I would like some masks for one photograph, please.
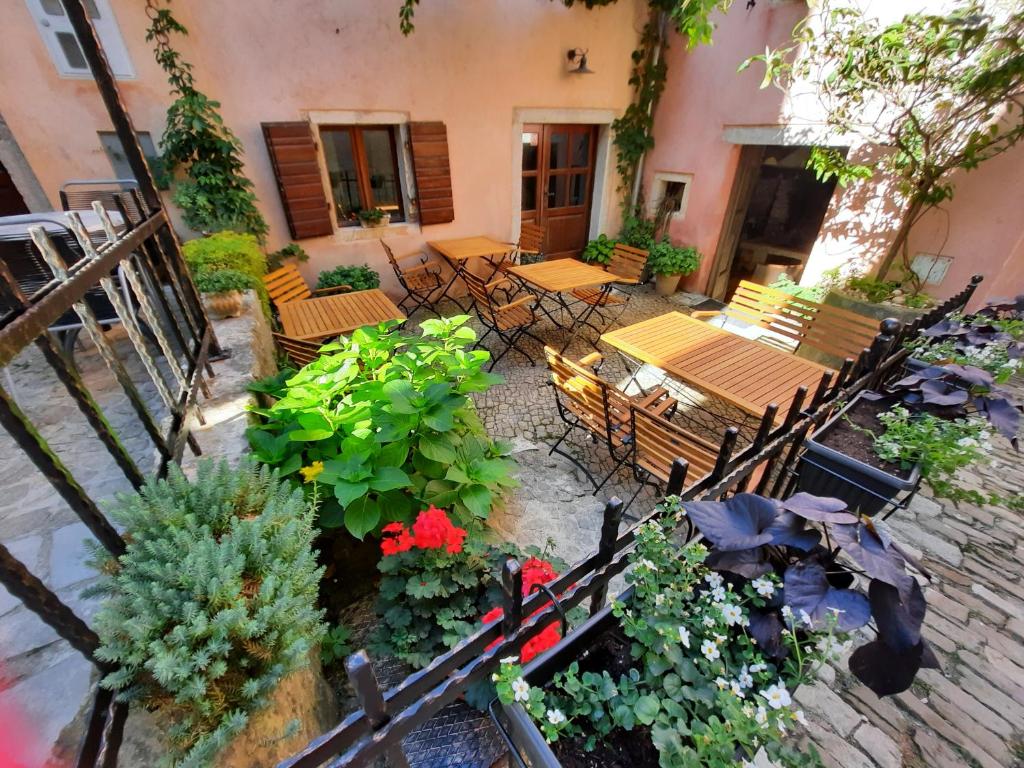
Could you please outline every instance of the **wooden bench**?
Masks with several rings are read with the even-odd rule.
[[[560,417],[569,426],[548,453],[559,453],[581,468],[595,486],[595,494],[632,453],[632,410],[637,409],[659,416],[671,415],[678,404],[663,387],[642,395],[628,396],[587,368],[602,360],[599,352],[589,355],[576,363],[547,346],[544,350],[553,385]],[[561,450],[559,446],[574,429],[581,429],[595,439],[603,442],[616,463],[610,474],[598,483],[588,469],[575,457]]]
[[[272,333],[273,337],[277,345],[286,358],[298,368],[303,368],[320,356],[319,351],[322,345],[320,342],[299,339],[279,333]]]
[[[285,303],[353,291],[351,286],[343,285],[320,289],[310,289],[294,264],[289,264],[271,272],[263,277],[263,282],[269,296],[274,305],[279,307]]]
[[[826,355],[842,360],[849,357],[856,359],[863,349],[870,347],[880,328],[877,321],[843,309],[797,297],[782,291],[747,281],[741,281],[728,305],[720,311],[700,311],[692,313],[693,318],[705,318],[721,315],[770,331],[783,339],[762,338],[758,340],[795,351],[804,344]]]

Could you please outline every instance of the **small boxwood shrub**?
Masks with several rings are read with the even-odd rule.
[[[250,276],[253,282],[252,286],[260,297],[265,312],[269,315],[269,300],[262,279],[267,272],[267,259],[255,235],[224,231],[186,242],[182,247],[184,257],[194,280],[201,281],[212,273],[231,270]]]
[[[234,470],[224,463],[203,462],[193,483],[173,464],[167,480],[151,481],[137,494],[122,496],[110,516],[125,527],[127,552],[116,560],[103,552],[94,553],[93,563],[101,572],[100,582],[88,592],[106,597],[93,623],[102,643],[96,657],[116,667],[100,681],[125,699],[160,709],[172,750],[169,765],[212,766],[218,751],[245,726],[249,714],[264,704],[271,691],[286,674],[304,666],[326,630],[316,606],[321,571],[312,552],[313,512],[301,494],[269,469],[246,460]]]
[[[380,275],[366,264],[360,266],[342,265],[330,270],[320,271],[316,288],[329,288],[344,285],[349,285],[355,291],[378,288],[380,284]]]

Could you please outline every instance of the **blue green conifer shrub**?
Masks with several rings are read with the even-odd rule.
[[[193,767],[214,765],[217,753],[246,725],[249,714],[264,705],[277,683],[289,673],[309,663],[311,650],[320,642],[326,628],[316,602],[321,574],[313,550],[313,512],[301,491],[280,480],[277,473],[246,458],[237,468],[203,461],[193,482],[173,465],[166,480],[151,480],[139,493],[121,496],[110,516],[124,527],[127,551],[118,559],[96,551],[93,560],[102,577],[89,592],[105,597],[93,623],[102,643],[96,656],[113,667],[100,683],[132,703],[156,710],[166,721],[170,752],[164,764]]]

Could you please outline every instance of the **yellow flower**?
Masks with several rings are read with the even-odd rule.
[[[323,472],[324,466],[322,461],[314,461],[310,466],[302,467],[300,471],[306,483],[313,482]]]

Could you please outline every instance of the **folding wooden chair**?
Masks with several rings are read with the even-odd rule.
[[[278,347],[288,360],[297,368],[302,368],[312,362],[320,356],[320,349],[323,343],[299,339],[276,332],[272,334]]]
[[[442,287],[441,266],[438,262],[429,260],[420,250],[396,258],[392,249],[381,239],[380,241],[398,281],[406,292],[406,296],[397,304],[409,317],[420,308],[425,307],[435,314],[440,316],[432,299],[433,294]],[[421,263],[410,267],[402,267],[399,262],[418,257]],[[413,305],[410,310],[404,306],[407,301],[411,301]]]
[[[595,307],[593,313],[600,317],[606,328],[611,326],[625,310],[630,296],[622,291],[604,291],[600,288],[592,287],[584,287],[573,289],[572,294],[575,299]],[[640,283],[648,256],[647,251],[622,244],[615,244],[609,263],[605,268],[607,272],[616,274],[616,285],[636,285]],[[621,309],[611,320],[605,315],[604,308],[617,306]],[[604,330],[597,328],[588,321],[587,325],[600,334]]]
[[[556,397],[556,402],[560,417],[568,428],[548,452],[564,456],[583,471],[595,487],[595,495],[619,468],[631,457],[633,437],[631,412],[634,408],[660,416],[671,416],[675,411],[677,403],[664,388],[657,388],[646,394],[629,396],[586,368],[602,360],[600,354],[594,353],[575,363],[546,345],[544,350]],[[562,442],[576,429],[582,431],[595,442],[603,442],[615,464],[611,471],[599,482],[585,465],[574,456],[560,449]]]
[[[510,302],[499,304],[494,300],[493,291],[509,281],[504,277],[488,284],[477,275],[465,269],[461,274],[473,299],[479,318],[487,330],[477,342],[477,346],[482,346],[485,339],[494,332],[506,346],[492,360],[488,370],[492,370],[500,359],[513,349],[525,357],[533,367],[535,362],[531,355],[519,345],[524,335],[543,345],[542,341],[528,330],[538,321],[536,310],[540,300],[537,296],[529,292]]]
[[[277,306],[287,302],[298,301],[352,291],[351,286],[343,285],[320,289],[310,289],[294,264],[289,264],[265,275],[262,280],[272,302]]]

